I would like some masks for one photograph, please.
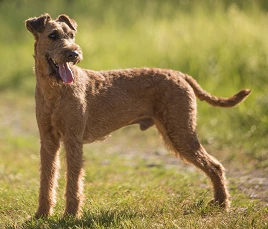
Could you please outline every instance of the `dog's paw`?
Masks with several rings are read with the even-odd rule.
[[[45,211],[38,209],[35,214],[34,218],[38,219],[41,218],[46,218],[50,216],[51,214],[52,216],[52,210],[50,211]]]

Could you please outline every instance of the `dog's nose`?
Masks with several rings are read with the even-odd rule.
[[[77,58],[79,55],[80,54],[76,51],[69,50],[67,53],[67,57],[69,60],[73,60],[77,59]]]

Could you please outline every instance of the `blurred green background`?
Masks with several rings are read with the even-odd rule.
[[[84,59],[79,66],[96,70],[137,67],[149,67],[172,68],[191,75],[200,83],[204,89],[217,96],[230,96],[243,88],[252,88],[252,94],[244,103],[235,108],[229,109],[214,108],[204,103],[198,102],[198,133],[202,142],[211,150],[221,152],[227,148],[229,160],[236,158],[244,162],[250,162],[259,167],[267,169],[268,165],[267,153],[268,113],[267,71],[268,67],[268,2],[264,0],[222,0],[138,0],[132,1],[124,0],[48,0],[44,1],[28,0],[13,1],[5,0],[0,0],[0,67],[1,71],[0,78],[0,132],[0,153],[9,152],[21,144],[27,136],[34,139],[38,136],[34,113],[34,98],[35,78],[33,74],[33,36],[25,29],[24,22],[29,17],[38,16],[43,13],[48,13],[54,18],[63,13],[67,14],[78,22],[78,33],[75,40],[83,49]],[[27,144],[28,149],[34,146]],[[35,144],[34,150],[38,149]]]

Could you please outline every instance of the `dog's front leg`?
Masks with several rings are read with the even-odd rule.
[[[53,135],[48,132],[41,134],[41,143],[40,158],[41,162],[40,171],[40,181],[39,202],[39,206],[35,215],[36,218],[45,217],[52,214],[53,207],[56,202],[56,191],[58,174],[59,164],[59,155],[60,141]]]
[[[83,203],[83,179],[84,175],[83,164],[83,158],[82,146],[83,148],[82,140],[80,140],[75,137],[64,138],[64,144],[66,152],[67,168],[67,172],[66,177],[67,175],[66,194],[65,193],[66,200],[66,204],[65,215],[72,215],[76,217],[80,216],[82,201]]]

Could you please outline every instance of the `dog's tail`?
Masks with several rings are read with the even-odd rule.
[[[243,101],[251,92],[251,90],[249,89],[245,89],[238,92],[238,93],[231,97],[227,98],[222,98],[214,96],[210,94],[203,89],[201,87],[196,81],[196,80],[191,77],[191,76],[183,74],[183,77],[189,84],[193,89],[196,96],[202,101],[204,100],[205,101],[211,105],[213,106],[224,107],[232,107]]]

